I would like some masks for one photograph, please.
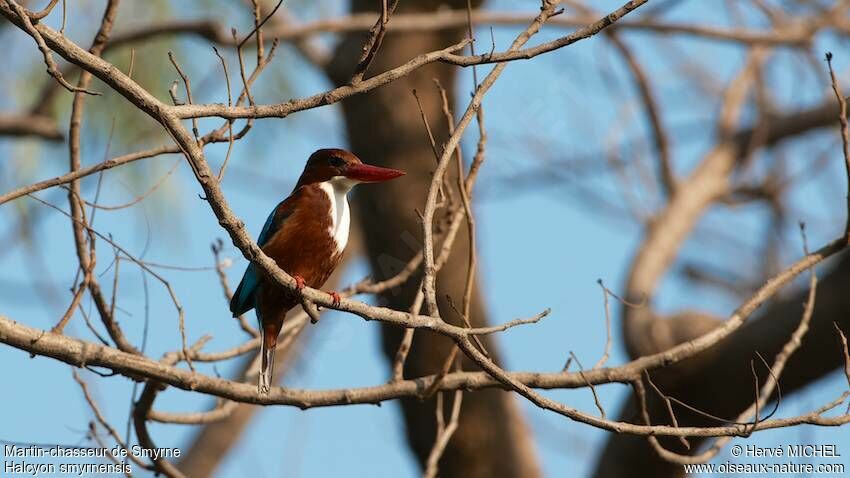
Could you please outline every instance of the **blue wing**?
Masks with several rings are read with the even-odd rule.
[[[280,206],[280,203],[270,214],[267,218],[257,240],[258,245],[262,247],[279,228],[283,221],[274,221]]]
[[[230,304],[230,309],[234,317],[241,315],[255,307],[255,296],[259,281],[260,276],[253,263],[249,263],[240,283],[233,295]],[[275,207],[265,222],[257,242],[260,247],[263,247],[268,241],[282,226],[286,218],[291,215],[291,211],[281,210],[286,208],[286,200]]]

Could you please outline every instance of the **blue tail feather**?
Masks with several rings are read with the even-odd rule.
[[[249,264],[238,287],[231,298],[230,309],[234,317],[241,315],[255,307],[255,296],[256,290],[259,284],[259,278],[257,273],[253,264]]]

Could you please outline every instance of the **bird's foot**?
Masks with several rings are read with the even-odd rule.
[[[293,278],[295,279],[296,283],[296,287],[298,291],[300,291],[304,289],[306,285],[304,278],[299,275],[294,275]]]
[[[335,291],[330,291],[327,293],[331,296],[332,300],[332,303],[334,307],[339,307],[341,300],[341,296]]]

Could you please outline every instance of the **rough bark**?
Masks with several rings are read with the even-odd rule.
[[[700,409],[721,417],[732,419],[754,401],[754,387],[749,360],[756,360],[756,367],[763,380],[767,374],[756,355],[756,350],[770,363],[790,337],[800,320],[808,291],[802,290],[784,299],[775,301],[757,318],[746,324],[737,332],[701,356],[654,373],[653,380],[664,392]],[[788,362],[779,382],[783,396],[787,396],[843,365],[842,353],[833,322],[846,332],[850,332],[850,296],[847,292],[847,285],[850,281],[850,253],[833,261],[833,266],[827,274],[821,274],[811,327],[800,348]],[[632,477],[637,469],[643,476],[664,477],[684,477],[684,467],[664,461],[652,449],[645,438],[623,434],[612,435],[598,460],[595,477]],[[704,417],[688,413],[680,407],[675,409],[680,426],[718,425]],[[666,410],[649,388],[649,404],[654,424],[669,423]],[[639,421],[639,414],[632,395],[621,411],[620,418]],[[665,447],[679,453],[686,452],[676,440],[662,440]],[[700,439],[690,439],[692,448],[700,447]]]
[[[403,169],[409,173],[405,178],[376,187],[361,187],[354,202],[374,276],[379,279],[391,276],[421,248],[421,227],[416,210],[423,207],[435,160],[411,90],[416,89],[439,143],[447,139],[446,126],[440,111],[440,101],[433,80],[438,79],[454,99],[456,68],[443,65],[430,65],[373,92],[343,102],[349,142],[353,151],[367,162]],[[516,400],[506,392],[493,390],[470,394],[464,398],[460,426],[448,446],[440,463],[442,477],[535,477],[539,471],[528,430],[521,416]],[[443,48],[464,38],[463,29],[439,32],[387,34],[369,72],[380,72],[395,66],[421,53]],[[437,278],[440,313],[447,321],[460,322],[446,298],[448,294],[459,307],[462,302],[469,243],[463,234],[457,240],[451,257]],[[435,438],[434,399],[402,401],[409,444],[420,462],[424,464]],[[426,332],[417,332],[405,369],[406,377],[438,372],[452,345],[448,339]],[[343,38],[335,53],[331,74],[339,85],[348,81],[365,39],[364,34],[352,34]],[[404,309],[409,307],[419,287],[419,280],[411,280],[404,286],[381,295],[381,300],[390,307]],[[384,350],[389,361],[393,361],[403,330],[385,325],[382,329]],[[486,323],[486,311],[476,286],[471,311],[471,321],[474,327]],[[397,12],[426,11],[438,8],[443,1],[401,2]],[[356,0],[351,3],[354,11],[375,10],[376,1]],[[495,342],[485,340],[488,351],[495,353]],[[452,8],[466,7],[465,1],[455,1]],[[454,184],[456,177],[449,177],[448,184]]]

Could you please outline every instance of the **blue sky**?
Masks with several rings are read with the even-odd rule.
[[[558,371],[571,350],[588,366],[601,356],[606,338],[599,277],[617,291],[642,231],[634,222],[591,208],[577,186],[596,187],[622,206],[624,197],[610,174],[537,186],[506,187],[512,177],[539,166],[599,152],[647,132],[637,98],[619,61],[602,39],[592,39],[533,61],[511,64],[485,100],[490,141],[477,204],[481,274],[491,320],[497,324],[551,307],[554,313],[538,325],[510,330],[499,338],[507,369]],[[185,163],[175,155],[105,173],[101,204],[121,204],[143,192],[176,164],[176,170],[150,198],[130,210],[97,212],[95,227],[147,261],[204,269],[192,272],[161,270],[185,306],[189,341],[212,334],[208,350],[222,350],[243,341],[230,317],[211,265],[210,242],[226,236],[207,207]],[[419,471],[406,443],[397,403],[389,402],[379,407],[368,405],[307,410],[283,407],[263,408],[221,468],[218,476],[417,476]],[[234,151],[224,189],[232,206],[252,231],[259,231],[270,208],[289,192],[308,154],[318,147],[346,145],[338,106],[299,113],[283,120],[262,120]],[[7,386],[0,412],[0,439],[24,442],[81,444],[91,414],[66,365],[0,346],[0,361]],[[0,313],[35,327],[50,328],[65,309],[76,263],[67,219],[24,198],[0,208],[0,220],[9,225],[15,209],[24,207],[39,214],[34,233],[44,264],[35,263],[27,246],[13,243],[0,257]],[[301,359],[285,380],[286,387],[331,388],[379,384],[388,378],[388,367],[379,350],[379,325],[329,311],[300,350]],[[665,121],[679,132],[674,142],[677,171],[684,175],[698,160],[713,137],[704,130],[716,113],[717,104],[692,95],[693,90],[659,42],[637,33],[624,35],[657,77],[656,89],[668,113]],[[521,402],[536,440],[536,449],[546,476],[587,476],[607,434]],[[140,272],[128,264],[121,264],[119,318],[130,339],[139,344],[148,319],[147,353],[154,358],[179,347],[176,313],[161,285],[149,280],[146,294]],[[799,254],[795,220],[809,222],[809,243],[815,246],[834,236],[840,226],[843,176],[837,147],[834,162],[793,194],[794,217],[782,234],[789,239],[785,262]],[[734,232],[728,241],[705,233],[691,239],[681,253],[682,259],[758,265],[752,251],[763,237],[764,217],[758,210],[717,208],[704,217],[700,231],[722,224]],[[61,173],[67,162],[66,148],[33,141],[0,141],[0,185],[4,192],[21,183]],[[325,90],[331,84],[286,46],[255,90],[260,102],[276,102]],[[657,299],[662,312],[694,307],[727,316],[738,299],[691,285],[672,272],[664,280]],[[823,77],[790,74],[779,60],[770,77],[779,105],[789,108],[818,103],[827,90]],[[219,65],[202,41],[191,40],[181,43],[185,65],[199,89],[196,101],[224,101],[224,90],[215,81]],[[741,53],[733,46],[680,38],[664,40],[688,52],[722,84],[741,66]],[[105,414],[123,431],[133,386],[121,377],[102,378],[83,371]],[[801,428],[759,433],[748,442],[766,446],[790,443],[849,443],[849,429]],[[783,402],[782,415],[792,416],[832,399],[847,387],[841,376],[836,373]],[[157,409],[172,411],[205,410],[214,400],[170,388],[157,399]],[[814,149],[837,139],[832,132],[817,133],[787,149],[790,167],[797,171]],[[670,13],[671,20],[728,22],[723,15],[695,1]],[[189,427],[151,424],[158,446],[181,447],[192,435]],[[104,158],[108,136],[100,128],[84,137],[84,163],[91,164]],[[20,52],[11,61],[25,65],[38,59],[34,44],[20,33],[2,33]],[[595,409],[589,390],[546,392],[550,396],[593,414]],[[833,36],[822,36],[813,51],[835,50],[837,71],[845,74],[850,54]],[[612,384],[600,389],[604,407],[613,414],[628,390]],[[224,254],[236,262],[227,272],[234,285],[246,263],[227,240]],[[342,282],[356,281],[368,273],[364,260],[353,256]],[[536,11],[535,2],[489,1],[490,9]],[[111,284],[110,250],[101,244],[99,264],[103,284]],[[616,321],[611,365],[626,361]],[[151,127],[141,119],[118,115],[117,128]],[[77,315],[66,332],[94,340]],[[503,49],[517,30],[497,27],[495,41]],[[65,208],[64,192],[50,189],[38,195]],[[208,158],[215,166],[223,161],[225,146],[207,147]],[[4,111],[28,104],[21,96],[0,99]],[[70,28],[71,37],[87,43],[85,21]],[[9,70],[0,74],[3,84],[21,84],[22,79]],[[163,98],[172,78],[147,86]],[[201,370],[226,375],[235,368],[231,363]],[[118,142],[110,147],[112,155],[139,148]],[[563,32],[547,29],[533,41],[544,41]],[[139,57],[144,66],[168,60],[162,57]],[[95,177],[83,184],[89,198],[95,193]],[[648,210],[656,206],[648,194],[637,205]],[[470,85],[470,70],[462,71],[460,85]],[[89,0],[86,4],[100,12],[102,2]],[[603,1],[597,8],[606,10],[617,2]],[[469,136],[464,151],[471,151],[475,137]],[[298,16],[306,18],[320,14],[312,10]],[[90,119],[100,127],[109,121]]]

